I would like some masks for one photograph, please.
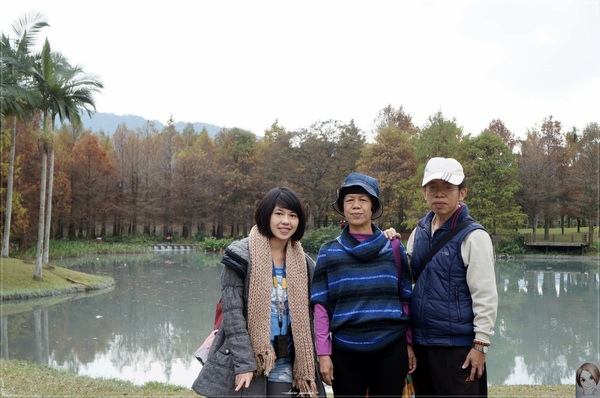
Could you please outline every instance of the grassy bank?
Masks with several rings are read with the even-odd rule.
[[[75,373],[56,369],[31,362],[1,359],[1,387],[0,396],[11,397],[92,397],[96,398],[103,397],[195,397],[199,396],[188,388],[158,383],[148,383],[143,386],[137,386],[130,382],[111,379],[94,378],[83,376],[79,376]]]
[[[157,243],[157,240],[140,238],[130,242],[119,242],[86,240],[50,240],[49,253],[50,259],[56,258],[75,257],[86,254],[122,254],[151,252],[153,245]],[[26,260],[35,260],[37,246],[34,245],[24,252],[19,252],[11,253],[11,257],[20,258]]]
[[[1,359],[1,396],[10,397],[89,397],[199,397],[189,388],[159,383],[148,383],[142,386],[136,386],[130,382],[111,379],[95,378],[84,376],[79,376],[74,373],[50,368],[45,366],[29,362]],[[489,397],[574,397],[576,387],[567,385],[545,386],[522,386],[518,385],[504,386],[493,386],[489,387]]]
[[[87,274],[59,267],[50,267],[42,269],[42,281],[37,281],[32,278],[35,272],[35,264],[28,263],[21,260],[9,258],[2,258],[0,262],[0,297],[3,301],[14,299],[27,299],[50,296],[62,295],[70,293],[79,293],[94,290],[102,289],[114,286],[114,278]]]

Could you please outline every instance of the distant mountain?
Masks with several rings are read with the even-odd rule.
[[[132,130],[143,127],[149,120],[145,119],[139,116],[133,115],[118,115],[110,113],[102,113],[98,112],[93,114],[91,118],[86,114],[82,115],[81,119],[84,127],[96,133],[102,131],[107,135],[112,135],[115,131],[118,125],[123,124]],[[192,123],[195,132],[200,132],[204,127],[208,132],[210,137],[214,137],[221,129],[221,127],[211,124],[199,122]],[[188,122],[176,122],[175,127],[178,132],[182,132]],[[149,121],[153,122],[158,130],[161,130],[166,126],[157,120],[151,120]]]

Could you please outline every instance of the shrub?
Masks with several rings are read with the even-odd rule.
[[[233,238],[229,238],[217,239],[213,237],[208,237],[203,240],[199,245],[200,250],[215,252],[225,250],[234,240]]]
[[[193,240],[197,242],[201,242],[205,240],[207,238],[207,234],[202,230],[197,230],[193,237]]]
[[[497,244],[495,250],[497,255],[517,255],[526,253],[524,246],[524,235],[518,232],[514,232],[502,236],[500,240]]]
[[[340,235],[341,231],[340,226],[332,224],[327,227],[311,230],[304,234],[302,241],[302,245],[305,251],[309,253],[317,253],[322,245],[327,242],[335,238]]]

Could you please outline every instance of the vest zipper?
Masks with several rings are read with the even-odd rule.
[[[462,317],[460,308],[459,293],[459,289],[460,288],[456,287],[454,289],[455,300],[457,309],[458,318],[461,323],[462,321]]]

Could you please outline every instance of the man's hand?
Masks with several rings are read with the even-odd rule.
[[[465,381],[474,381],[475,377],[480,378],[482,377],[484,369],[486,355],[478,350],[472,349],[469,352],[465,361],[463,364],[462,368],[465,369],[471,366],[471,372]]]

